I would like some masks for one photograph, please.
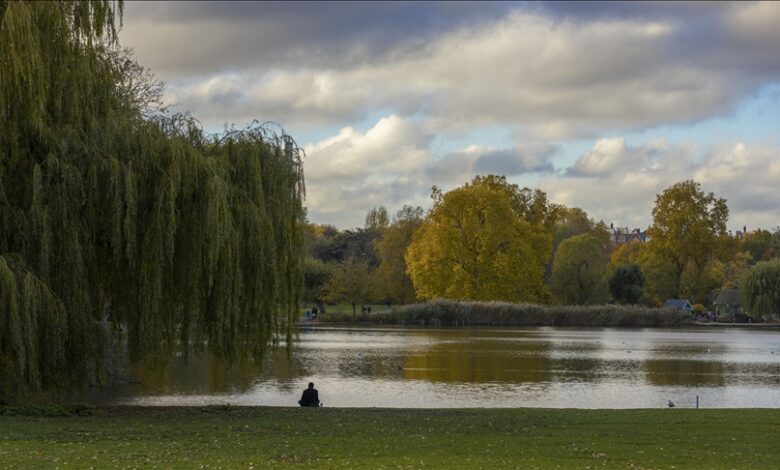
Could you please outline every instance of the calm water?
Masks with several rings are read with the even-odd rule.
[[[679,407],[693,407],[698,394],[701,407],[780,407],[780,332],[735,329],[645,330],[532,328],[491,330],[479,329],[319,328],[301,331],[292,358],[281,352],[272,356],[262,371],[252,367],[234,367],[229,370],[207,357],[176,361],[164,370],[140,376],[141,384],[124,387],[103,398],[111,403],[154,405],[187,405],[216,404],[294,406],[307,382],[314,381],[326,407],[512,407],[647,408],[664,407],[669,399]]]

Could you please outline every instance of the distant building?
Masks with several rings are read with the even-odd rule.
[[[664,307],[674,309],[680,310],[688,314],[692,314],[693,310],[693,307],[689,301],[685,299],[669,299],[664,303]]]
[[[737,230],[735,234],[734,233],[734,238],[738,239],[739,240],[744,240],[744,239],[748,232],[746,226],[743,226],[743,230],[741,231]],[[729,234],[731,234],[731,231],[729,231]]]
[[[745,321],[745,317],[742,306],[739,289],[735,288],[730,288],[722,291],[718,296],[714,302],[715,312],[717,316],[718,320],[728,322]]]
[[[615,228],[613,223],[611,223],[609,229],[610,237],[613,244],[621,244],[630,242],[636,240],[640,242],[645,242],[649,240],[649,238],[646,231],[643,231],[637,228],[631,230],[627,227],[622,227]]]

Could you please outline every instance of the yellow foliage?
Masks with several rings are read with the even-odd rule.
[[[416,232],[406,255],[407,265],[419,299],[444,298],[458,300],[499,300],[515,302],[550,302],[550,294],[543,282],[544,265],[549,259],[551,247],[551,235],[542,223],[532,224],[523,218],[513,203],[516,199],[516,186],[508,185],[503,177],[488,176],[484,178],[477,177],[473,182],[442,195],[434,190],[434,205],[427,218]]]

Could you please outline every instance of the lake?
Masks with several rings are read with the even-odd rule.
[[[291,357],[281,350],[271,355],[262,369],[256,366],[235,366],[229,369],[206,355],[186,360],[179,358],[157,371],[139,374],[139,384],[125,386],[92,399],[105,403],[144,405],[199,405],[212,404],[294,406],[309,381],[314,381],[325,407],[389,407],[412,408],[479,407],[618,408],[664,408],[670,399],[679,407],[695,407],[697,394],[701,408],[780,407],[780,331],[744,329],[593,329],[527,328],[475,329],[361,328],[325,326],[301,330]]]

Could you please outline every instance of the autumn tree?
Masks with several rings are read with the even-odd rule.
[[[779,247],[775,242],[775,238],[768,230],[759,229],[752,232],[745,233],[741,242],[741,249],[749,252],[754,263],[756,262],[769,260],[780,255]]]
[[[721,262],[719,278],[722,280],[720,288],[722,289],[738,288],[742,278],[750,268],[751,264],[753,260],[750,254],[745,251],[737,253],[732,259],[722,264]]]
[[[559,245],[563,240],[577,235],[590,234],[599,238],[602,242],[606,255],[612,252],[612,245],[609,233],[606,226],[603,222],[596,222],[588,216],[587,212],[580,208],[574,207],[571,208],[559,206],[557,210],[557,216],[554,228],[553,247],[553,253],[556,251]]]
[[[382,238],[376,241],[376,249],[380,259],[380,263],[375,273],[376,291],[380,297],[400,304],[413,302],[416,298],[414,287],[408,271],[405,256],[406,251],[411,243],[414,232],[422,224],[424,212],[421,207],[404,206],[394,217],[392,224],[384,230]]]
[[[688,180],[671,186],[658,195],[652,212],[653,222],[648,231],[652,243],[660,247],[670,255],[681,273],[690,260],[702,267],[711,256],[720,254],[722,247],[722,238],[727,236],[728,209],[725,199],[715,197],[713,193],[704,194],[698,182]]]
[[[583,234],[567,238],[561,242],[555,255],[552,274],[552,287],[553,293],[559,302],[565,304],[591,304],[603,302],[606,296],[604,277],[608,260],[603,240],[591,234]]]
[[[708,260],[702,267],[691,261],[687,263],[680,276],[680,282],[679,289],[681,297],[692,300],[693,302],[703,304],[710,303],[725,286],[726,282],[727,269],[727,265],[732,269],[738,267],[732,262],[725,263],[713,257]]]
[[[681,292],[692,297],[699,302],[706,302],[711,293],[713,283],[703,277],[711,271],[711,260],[725,259],[734,255],[732,244],[726,229],[728,210],[725,199],[715,197],[713,193],[704,194],[698,182],[688,180],[671,186],[657,196],[655,206],[652,212],[653,223],[647,232],[651,239],[640,263],[648,281],[648,288],[654,290],[656,294],[673,294],[677,295]],[[668,283],[676,284],[675,288],[657,288],[656,285]]]
[[[636,304],[643,296],[645,279],[640,267],[636,264],[623,264],[616,267],[609,279],[609,290],[615,301],[625,304]]]
[[[418,297],[425,299],[442,298],[461,300],[500,300],[518,302],[549,302],[550,294],[543,281],[544,267],[550,256],[552,227],[554,223],[554,213],[542,192],[519,188],[506,182],[505,176],[477,176],[472,182],[444,194],[435,187],[432,195],[433,207],[414,236],[405,258]]]
[[[610,255],[610,263],[607,269],[610,273],[620,265],[627,264],[637,263],[638,258],[643,246],[643,242],[636,240],[631,240],[617,245]]]
[[[356,313],[356,304],[365,302],[370,294],[369,292],[371,287],[370,268],[366,262],[357,259],[352,256],[342,261],[332,265],[330,277],[323,288],[325,300],[334,304],[343,302],[351,304],[353,313]]]

